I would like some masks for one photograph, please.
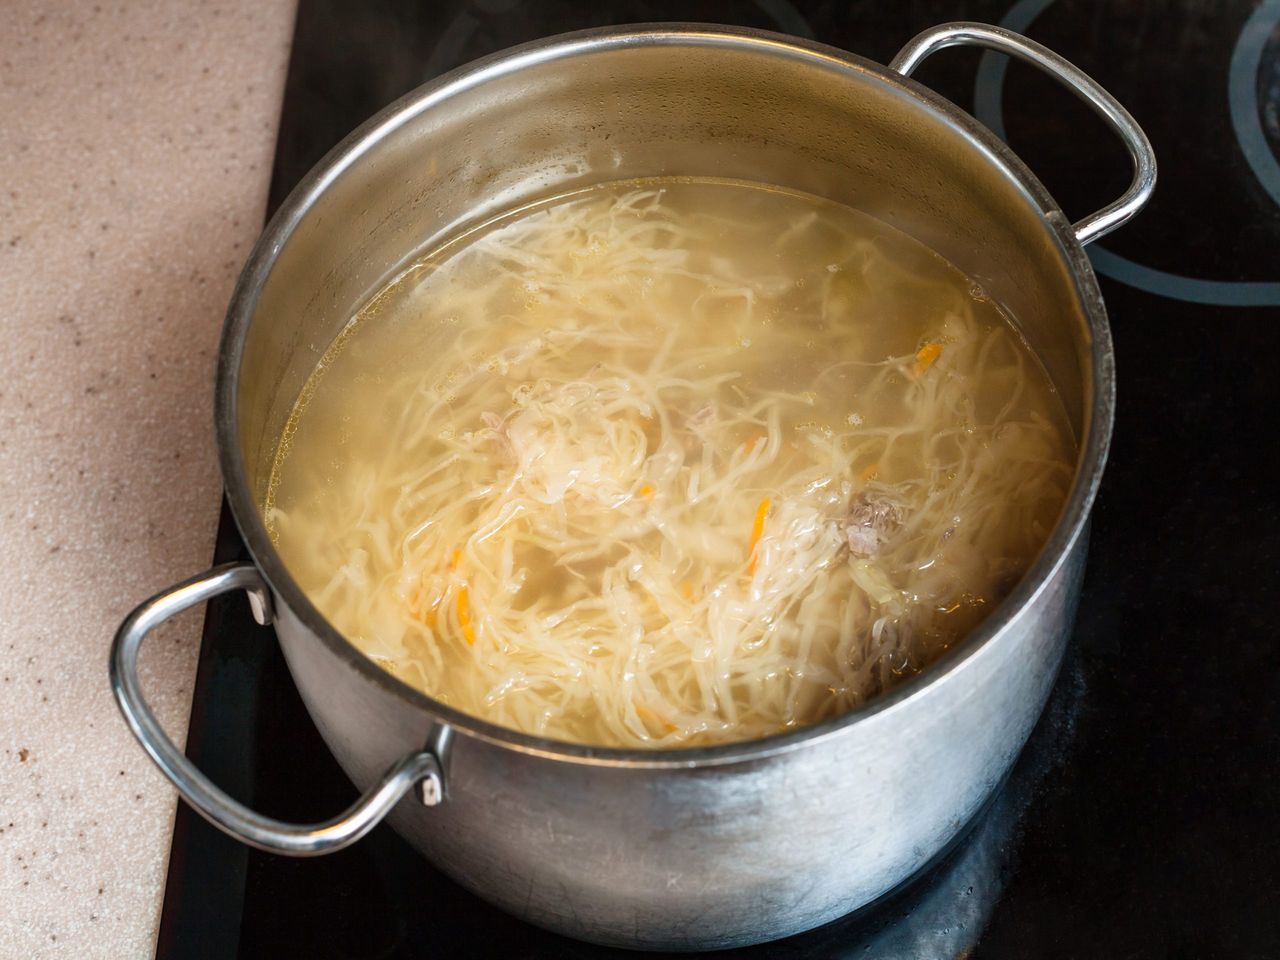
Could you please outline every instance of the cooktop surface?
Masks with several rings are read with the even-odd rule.
[[[1272,614],[1280,569],[1275,427],[1280,391],[1280,0],[1095,0],[998,0],[659,2],[655,0],[439,0],[433,3],[301,0],[271,193],[273,206],[329,147],[381,106],[441,72],[497,49],[555,33],[602,24],[673,20],[735,23],[815,38],[884,63],[920,29],[955,18],[1000,23],[1041,41],[1087,70],[1126,105],[1149,134],[1160,161],[1160,182],[1152,204],[1134,222],[1089,248],[1111,314],[1120,394],[1114,445],[1094,515],[1089,564],[1073,640],[1048,708],[1008,782],[950,856],[874,907],[798,938],[722,955],[740,958],[1280,958],[1280,651]],[[179,805],[157,952],[159,958],[602,958],[628,955],[570,941],[514,920],[453,885],[383,826],[348,851],[309,861],[249,852]],[[302,821],[325,818],[348,804],[356,793],[327,752],[299,700],[270,631],[254,626],[242,597],[209,605],[187,751],[216,781],[267,814]],[[1130,175],[1124,150],[1083,105],[1030,67],[967,49],[931,57],[916,76],[1005,136],[1073,218],[1085,215],[1121,193]],[[224,510],[217,560],[239,557],[244,551]]]

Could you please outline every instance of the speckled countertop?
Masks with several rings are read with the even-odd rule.
[[[111,634],[133,603],[209,563],[219,492],[211,430],[211,386],[220,321],[236,274],[261,224],[291,32],[294,0],[104,2],[6,0],[0,8],[0,551],[0,958],[132,958],[152,955],[175,796],[129,736],[107,688],[106,657]],[[182,740],[198,643],[198,616],[170,628],[143,652],[144,679],[160,719]]]

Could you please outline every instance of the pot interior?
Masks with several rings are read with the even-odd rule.
[[[1094,350],[1093,330],[1106,331],[1095,287],[1079,247],[1068,250],[1069,228],[1051,200],[1011,154],[954,107],[883,68],[837,51],[771,35],[700,27],[581,34],[535,44],[480,62],[411,94],[352,134],[295,191],[259,241],[230,309],[219,380],[219,432],[224,475],[238,522],[261,566],[279,591],[284,573],[259,517],[279,436],[304,383],[333,339],[368,298],[426,250],[513,207],[611,180],[680,175],[746,179],[814,193],[863,210],[928,245],[976,280],[1009,312],[1052,377],[1077,439],[1083,468],[1047,553],[1063,553],[1085,518],[1107,432],[1091,430],[1092,419],[1106,410],[1105,349]],[[319,616],[303,602],[303,618]]]

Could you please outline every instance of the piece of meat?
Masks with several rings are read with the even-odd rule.
[[[883,545],[903,523],[904,513],[902,506],[885,494],[863,489],[851,501],[846,522],[846,538],[850,551],[855,557],[864,558],[876,556]]]

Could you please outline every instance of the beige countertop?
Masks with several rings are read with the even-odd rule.
[[[5,0],[0,18],[0,551],[0,958],[132,958],[152,955],[176,799],[124,728],[107,686],[106,655],[116,624],[138,600],[209,564],[219,495],[211,426],[211,387],[221,317],[241,263],[261,225],[292,27],[293,0],[152,0],[127,4],[68,0]],[[198,642],[198,616],[160,635],[143,654],[144,676],[158,715],[180,743],[185,726]]]

